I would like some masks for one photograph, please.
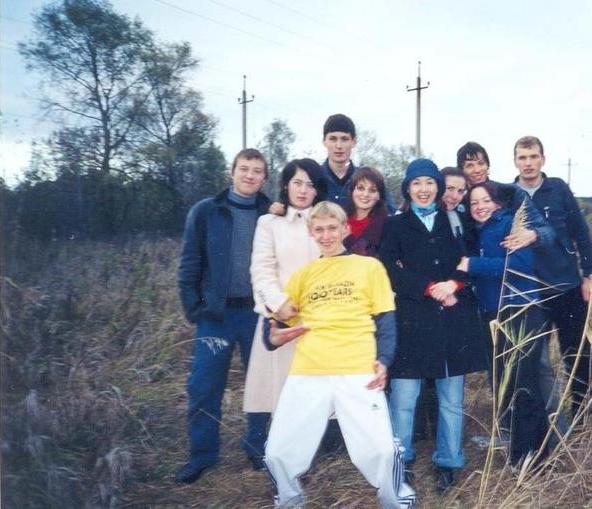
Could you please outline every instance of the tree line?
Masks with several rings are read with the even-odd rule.
[[[188,43],[166,43],[159,41],[141,21],[116,12],[107,0],[58,0],[43,7],[34,17],[34,30],[29,39],[18,44],[28,69],[41,75],[42,108],[55,119],[59,127],[46,139],[34,142],[30,163],[20,183],[11,189],[0,178],[0,191],[4,208],[2,216],[4,231],[46,241],[55,238],[102,238],[122,234],[141,232],[177,233],[181,230],[188,208],[198,200],[215,194],[228,183],[227,161],[216,141],[217,120],[204,112],[202,94],[188,85],[188,75],[200,66]],[[358,152],[363,163],[375,165],[385,173],[388,187],[396,193],[402,170],[412,155],[410,146],[386,147],[379,145],[372,133],[366,133],[366,143],[360,144]],[[276,119],[266,129],[259,146],[270,163],[270,178],[264,190],[272,197],[277,193],[278,173],[289,158],[289,150],[296,137],[285,121]]]

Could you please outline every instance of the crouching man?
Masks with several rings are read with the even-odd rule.
[[[292,276],[284,290],[289,298],[277,314],[282,316],[295,315],[288,328],[280,329],[273,323],[267,347],[273,348],[298,338],[291,370],[282,391],[272,423],[265,452],[265,462],[277,489],[276,507],[299,507],[305,503],[299,477],[308,470],[325,430],[329,418],[334,413],[339,423],[350,458],[371,485],[377,488],[379,501],[384,508],[412,507],[416,499],[413,490],[402,481],[403,469],[398,445],[393,438],[386,398],[383,392],[387,379],[387,370],[394,357],[396,333],[393,293],[385,269],[377,259],[347,253],[342,242],[348,232],[346,214],[340,206],[329,202],[321,202],[312,209],[308,221],[310,234],[319,245],[322,257],[312,262]]]

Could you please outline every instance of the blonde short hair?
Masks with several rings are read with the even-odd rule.
[[[308,226],[311,227],[312,225],[312,221],[317,218],[324,218],[328,217],[337,219],[341,224],[347,224],[347,217],[346,213],[342,207],[332,202],[326,201],[321,201],[313,207],[308,217]]]

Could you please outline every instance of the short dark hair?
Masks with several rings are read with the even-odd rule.
[[[264,165],[264,169],[266,178],[268,177],[268,165],[266,160],[262,153],[258,150],[253,148],[247,148],[240,151],[235,157],[232,163],[231,170],[231,174],[233,174],[237,164],[238,159],[242,158],[249,160],[256,159],[262,161]]]
[[[471,195],[475,189],[481,188],[485,189],[494,203],[501,207],[505,207],[506,203],[501,199],[499,192],[499,186],[495,183],[491,181],[486,181],[474,185],[470,190],[468,196],[470,207],[470,199]]]
[[[457,152],[457,167],[462,169],[465,161],[470,160],[476,159],[479,153],[483,154],[482,155],[489,168],[490,164],[489,156],[483,146],[476,142],[470,141],[463,145]]]
[[[284,206],[284,216],[290,203],[289,200],[288,185],[291,180],[299,169],[306,173],[312,182],[317,194],[313,201],[313,205],[326,199],[326,182],[320,165],[315,161],[309,158],[295,159],[287,163],[283,169],[280,176],[280,185],[279,200]]]
[[[457,167],[453,167],[449,166],[450,167],[445,167],[440,170],[441,173],[444,178],[448,176],[451,176],[460,177],[466,180],[466,177],[461,169]]]
[[[539,138],[532,136],[524,136],[517,140],[514,146],[514,156],[516,156],[516,151],[518,147],[527,148],[531,148],[535,146],[539,146],[541,156],[544,156],[544,150],[543,145]]]
[[[356,138],[356,130],[354,122],[347,116],[343,114],[335,114],[328,117],[324,124],[323,129],[323,140],[329,132],[344,132],[350,134],[352,138]]]
[[[376,186],[379,193],[379,199],[370,212],[371,216],[380,211],[386,210],[386,188],[384,178],[380,171],[374,168],[366,166],[364,166],[357,169],[352,176],[349,185],[349,195],[350,199],[346,209],[348,216],[355,214],[356,208],[353,199],[353,193],[358,183],[362,180],[367,180]]]

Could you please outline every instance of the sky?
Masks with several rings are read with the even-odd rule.
[[[138,18],[164,42],[188,41],[201,65],[189,76],[189,84],[203,93],[205,110],[218,120],[217,140],[229,161],[242,146],[241,109],[238,100],[247,74],[247,94],[256,98],[248,105],[247,144],[253,147],[262,140],[265,128],[275,119],[284,119],[297,136],[290,156],[323,159],[322,125],[329,114],[345,113],[355,121],[358,131],[372,130],[383,145],[415,144],[416,94],[405,89],[416,85],[417,63],[421,59],[422,80],[430,86],[422,92],[421,147],[440,167],[454,165],[457,148],[469,140],[481,143],[490,154],[492,179],[509,182],[516,174],[512,151],[515,140],[524,135],[538,135],[545,147],[547,174],[568,180],[568,162],[571,158],[571,188],[577,196],[592,196],[592,65],[592,2],[585,0],[464,1],[420,0],[206,0],[112,0],[115,11]],[[0,173],[13,185],[29,162],[31,141],[41,139],[59,126],[39,110],[39,76],[27,70],[16,48],[32,34],[32,15],[48,2],[35,0],[4,0],[0,10],[0,106],[1,110]]]

